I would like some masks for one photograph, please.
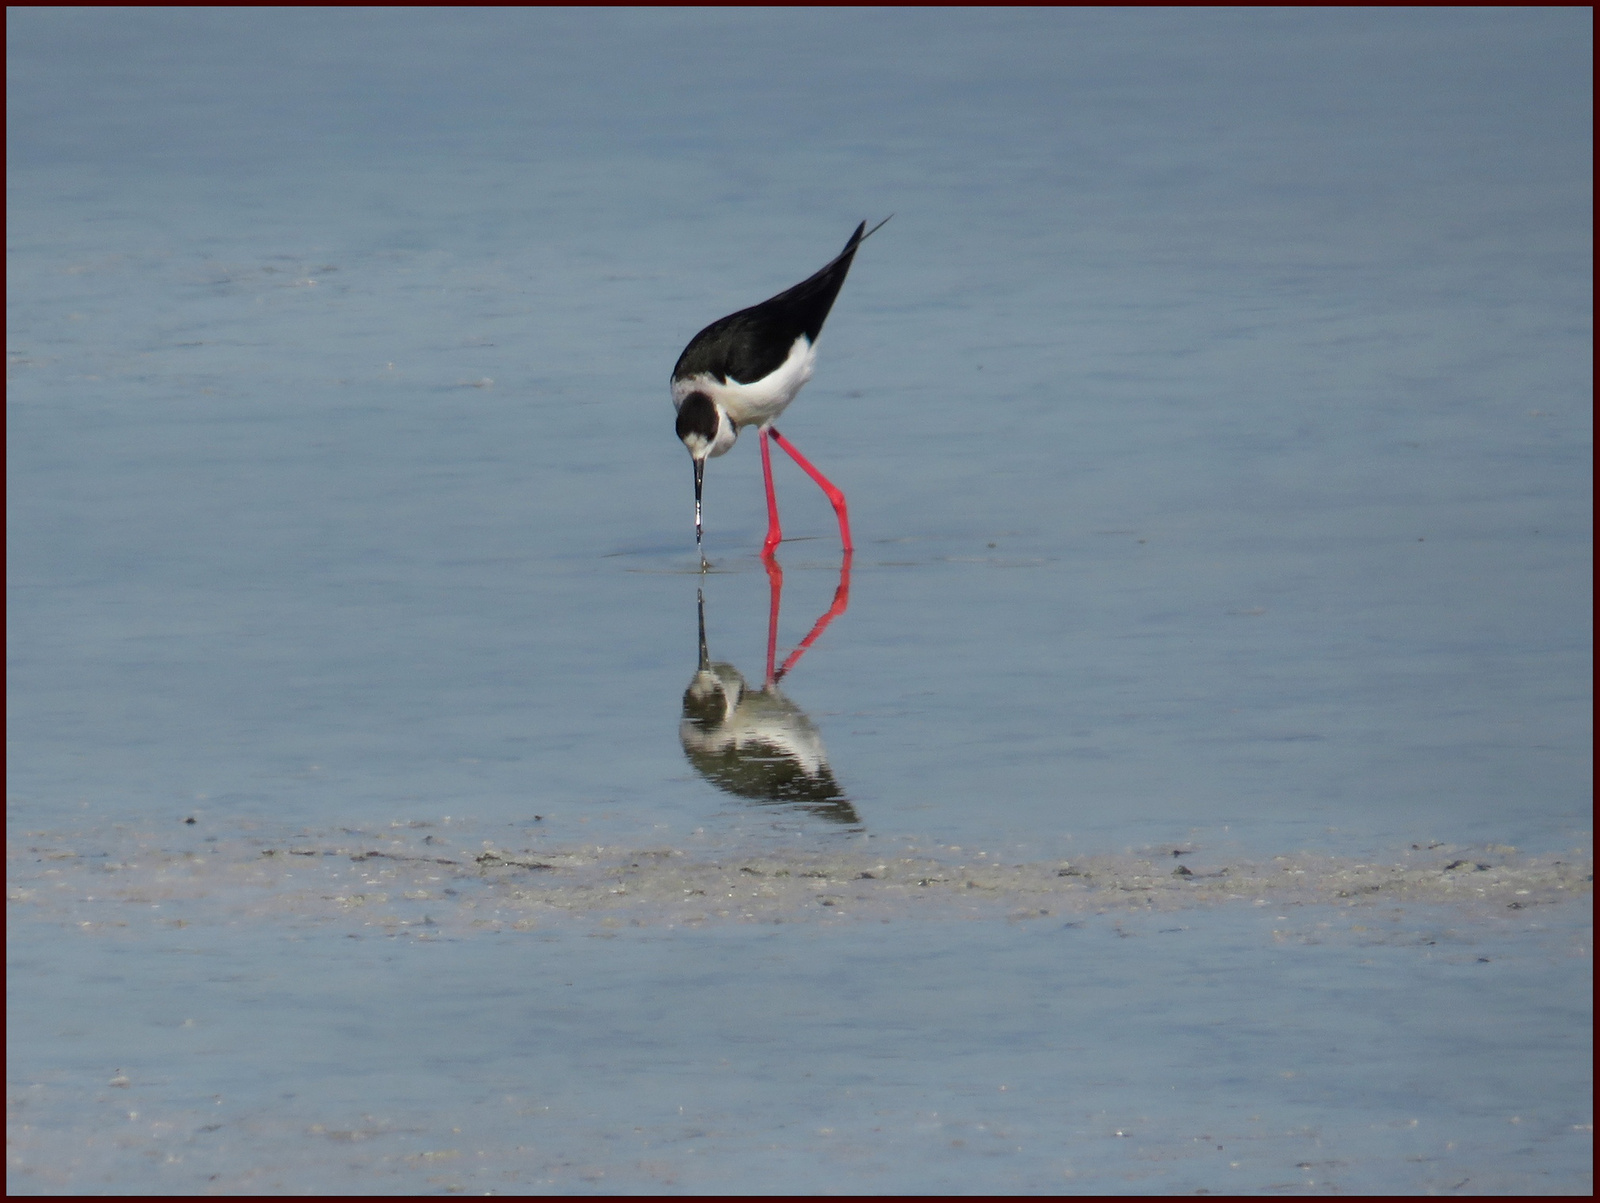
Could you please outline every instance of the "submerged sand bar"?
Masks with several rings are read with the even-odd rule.
[[[134,831],[94,841],[37,834],[15,840],[8,854],[9,900],[41,917],[72,918],[81,928],[127,924],[137,915],[173,923],[277,915],[434,935],[532,927],[544,920],[592,920],[641,926],[914,918],[1011,918],[1234,905],[1458,904],[1507,914],[1580,898],[1592,892],[1592,851],[1527,855],[1505,846],[1420,845],[1369,859],[1298,853],[1250,861],[1183,847],[1029,862],[951,847],[889,850],[854,840],[834,849],[795,851],[500,844],[490,840],[456,838],[441,829],[408,825],[392,831],[348,831],[273,841],[246,835],[194,839],[187,849]]]

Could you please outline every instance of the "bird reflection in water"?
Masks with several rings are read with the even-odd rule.
[[[832,621],[846,610],[849,600],[851,553],[845,552],[833,603],[781,666],[775,667],[783,572],[774,555],[763,555],[771,591],[764,685],[753,691],[736,666],[710,660],[706,635],[703,588],[698,595],[699,666],[685,693],[680,738],[689,761],[701,775],[723,791],[764,804],[788,805],[841,824],[859,825],[859,817],[834,778],[820,734],[807,715],[779,689],[779,683]]]

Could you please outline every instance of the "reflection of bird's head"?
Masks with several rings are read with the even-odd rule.
[[[737,438],[737,425],[722,407],[717,405],[706,392],[694,391],[685,397],[678,409],[675,430],[697,464],[703,463],[705,459],[722,455],[732,448]]]
[[[685,692],[683,702],[684,724],[700,731],[710,733],[723,726],[737,707],[747,686],[741,673],[732,665],[717,663],[703,665],[696,673]]]
[[[680,739],[690,763],[715,786],[735,795],[763,802],[800,805],[814,814],[850,825],[860,821],[833,777],[820,736],[808,717],[773,685],[751,691],[738,669],[726,663],[703,663],[684,693]]]

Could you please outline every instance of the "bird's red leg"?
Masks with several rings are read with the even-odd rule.
[[[838,584],[831,608],[815,623],[811,631],[789,656],[775,674],[771,674],[769,662],[769,679],[775,682],[780,680],[794,666],[809,647],[822,633],[830,623],[847,609],[849,600],[852,552],[846,551],[843,556]],[[775,605],[772,614],[776,615]]]
[[[769,429],[771,436],[822,489],[832,505],[839,521],[843,550],[849,554],[853,549],[844,494],[791,445],[775,428],[763,428],[763,451],[765,456],[767,434]],[[772,531],[776,529],[776,507],[771,493],[770,472],[768,477],[769,499],[769,510],[772,526],[768,536],[769,542],[773,537]]]
[[[769,624],[766,657],[765,685],[772,685],[780,674],[774,672],[780,609],[783,586],[783,573],[780,565],[770,550],[764,550],[762,559],[769,581]]]
[[[766,495],[768,518],[768,529],[763,545],[762,555],[768,555],[781,542],[782,536],[771,468],[767,428],[763,426],[760,430],[760,446]]]

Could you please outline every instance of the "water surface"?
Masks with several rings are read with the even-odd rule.
[[[64,1117],[148,1041],[113,1018],[112,993],[187,989],[133,949],[189,947],[159,925],[123,945],[75,928],[97,861],[164,866],[210,837],[248,859],[298,840],[340,848],[346,832],[425,831],[512,851],[700,849],[708,856],[852,856],[875,845],[965,864],[980,853],[1040,870],[1086,856],[1196,854],[1257,864],[1304,851],[1345,859],[1586,854],[1591,772],[1591,17],[1583,10],[1127,12],[20,10],[8,12],[8,816],[18,888],[62,891],[13,931],[13,1087],[28,1091],[76,1057]],[[786,535],[777,627],[755,441],[709,466],[707,574],[694,557],[689,460],[671,433],[667,372],[693,332],[804,277],[835,253],[857,221],[895,213],[856,260],[783,432],[849,494],[855,539],[846,607],[832,511],[799,471],[777,464]],[[310,1111],[255,1099],[244,1136],[218,1179],[249,1190],[310,1131],[363,1131],[352,1099],[302,1080]],[[377,970],[285,995],[194,985],[217,1003],[324,1032],[340,1009],[399,1024],[399,1000]],[[852,1040],[877,1032],[895,1062],[893,996],[866,987],[871,933],[828,929],[800,960],[859,993]],[[719,1177],[638,1170],[628,1187],[756,1189],[749,1150],[797,1116],[776,1092],[730,1131]],[[974,1189],[988,1162],[957,1152],[950,1177],[904,1177],[915,1142],[863,1137],[884,1177],[796,1178],[796,1188]],[[432,1096],[445,1114],[489,1079],[420,1076],[414,1095],[360,1077],[371,1047],[344,1029],[316,1046],[375,1103]],[[607,944],[618,976],[595,988],[644,1023],[657,953],[683,934]],[[1239,951],[1242,998],[1270,975],[1268,938],[1224,907],[1194,947]],[[394,971],[439,1006],[494,953],[466,933],[445,976],[405,953]],[[765,973],[744,934],[704,938],[704,993]],[[1532,1026],[1543,1053],[1569,1048],[1586,995],[1549,967],[1558,1012]],[[1397,1176],[1403,1153],[1348,1129],[1348,1164],[1379,1165],[1374,1189],[1454,1185]],[[592,1133],[634,1126],[622,1093],[557,1139],[617,1172]],[[1394,989],[1417,1008],[1477,987],[1396,968]],[[235,955],[279,958],[295,927],[268,908]],[[189,1055],[171,1047],[165,1108],[205,1094]],[[1017,936],[1014,973],[1069,987],[1040,945]],[[890,1074],[883,1105],[909,1117],[934,1079]],[[222,887],[186,921],[213,948],[233,896]],[[515,1029],[485,988],[447,1003],[499,1031]],[[1578,1182],[1566,1153],[1529,1176],[1495,1179],[1518,1189]],[[916,938],[968,959],[974,930],[933,922]],[[1578,1079],[1557,1090],[1552,1132],[1584,1123]],[[1133,998],[1159,976],[1159,957],[1122,978],[1090,955]],[[71,990],[113,962],[128,966],[115,991]],[[1016,1177],[1018,1189],[1060,1189],[1054,1161]],[[1317,1106],[1371,1105],[1345,1078]],[[1349,972],[1337,955],[1309,953],[1325,985]],[[925,1055],[961,1059],[954,1019]],[[1535,1074],[1494,1091],[1518,1115]],[[713,1037],[686,1035],[693,1065],[714,1065]],[[68,1171],[27,1188],[102,1189]],[[1447,1056],[1424,1041],[1412,1083]],[[116,905],[153,906],[141,876]],[[1173,1117],[1159,1145],[1200,1136]],[[1275,1143],[1274,1168],[1315,1158]],[[550,955],[584,960],[577,935]],[[1495,1015],[1529,1022],[1509,994]],[[388,1189],[362,1170],[344,1188]]]

